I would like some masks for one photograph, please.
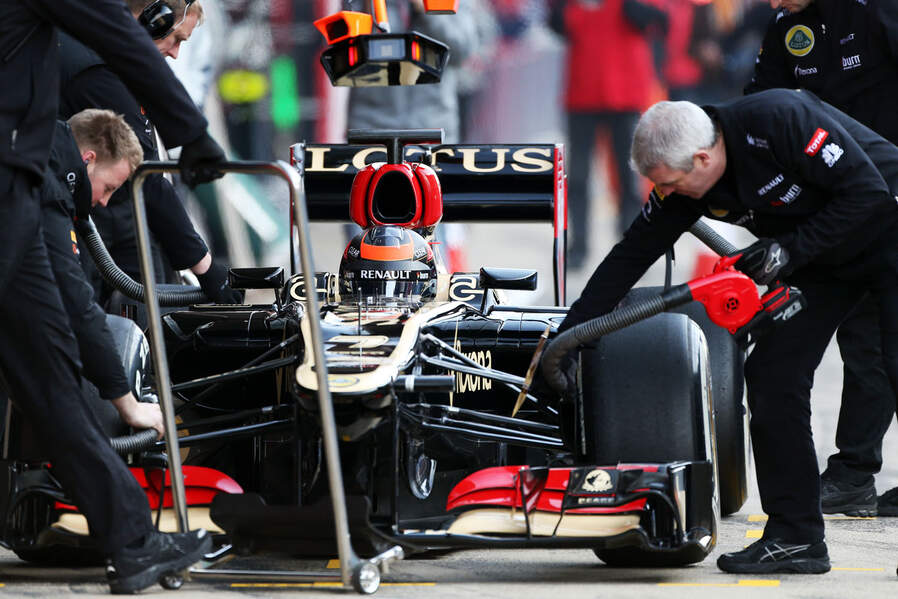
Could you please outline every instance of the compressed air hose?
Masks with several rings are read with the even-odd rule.
[[[154,446],[159,435],[155,429],[146,429],[130,435],[112,438],[110,440],[112,449],[119,455],[125,455],[142,451],[150,448]]]
[[[91,218],[76,221],[79,234],[86,243],[88,250],[104,280],[114,288],[129,298],[141,302],[145,302],[143,285],[135,281],[118,267],[109,254]],[[208,303],[209,299],[202,291],[195,287],[189,287],[184,290],[174,291],[157,291],[158,305],[166,307],[204,303]]]
[[[580,324],[559,334],[546,349],[541,362],[542,372],[547,383],[557,391],[564,391],[567,384],[561,370],[561,361],[567,353],[577,347],[594,341],[603,336],[670,309],[692,301],[692,294],[688,285],[682,284],[664,290],[658,294],[636,302]],[[737,248],[702,221],[696,221],[690,229],[693,234],[715,252],[721,255],[728,255],[737,252]]]

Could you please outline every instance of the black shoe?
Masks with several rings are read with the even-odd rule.
[[[898,516],[898,487],[896,487],[887,491],[878,497],[877,502],[878,516],[884,516],[894,517]]]
[[[877,516],[877,503],[876,492],[873,479],[867,484],[859,486],[844,481],[823,477],[821,481],[821,503],[823,514],[836,514],[841,513],[849,516],[870,517]],[[898,503],[895,508],[898,510]],[[894,514],[898,516],[898,511]]]
[[[762,538],[741,551],[721,555],[717,561],[718,568],[725,572],[734,573],[754,573],[758,574],[777,573],[819,574],[828,572],[831,568],[826,545],[823,541],[811,544],[796,544],[786,543],[776,539],[766,539]]]
[[[162,577],[180,572],[198,561],[211,549],[212,539],[205,530],[201,529],[185,533],[160,533],[155,531],[148,535],[140,548],[124,548],[107,561],[107,578],[112,594],[126,594],[135,593],[157,583]]]

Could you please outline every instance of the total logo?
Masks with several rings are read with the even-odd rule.
[[[823,143],[829,135],[827,131],[821,128],[817,128],[811,139],[808,143],[804,151],[808,156],[815,156],[822,146]]]

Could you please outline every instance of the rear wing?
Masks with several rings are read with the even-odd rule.
[[[442,185],[443,222],[551,222],[553,226],[553,268],[556,305],[565,305],[567,208],[564,148],[562,144],[490,145],[446,145],[428,146],[407,145],[404,149],[404,161],[422,162],[433,167]],[[310,221],[349,221],[349,201],[352,182],[356,173],[370,163],[387,161],[385,146],[337,144],[309,144],[297,143],[290,147],[290,162],[303,174]]]

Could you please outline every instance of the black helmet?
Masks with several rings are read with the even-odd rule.
[[[422,236],[411,230],[397,226],[375,226],[361,232],[352,239],[344,252],[339,271],[341,296],[345,300],[367,302],[389,299],[405,299],[417,301],[433,299],[436,294],[437,276],[433,253],[429,245]]]

